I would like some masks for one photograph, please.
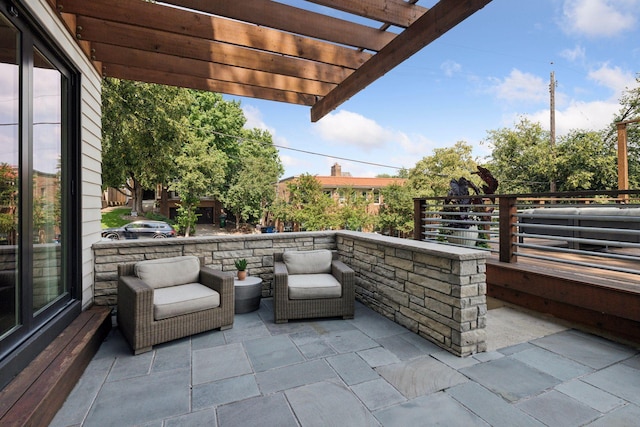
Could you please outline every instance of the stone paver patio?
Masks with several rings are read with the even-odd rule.
[[[272,299],[263,299],[259,311],[236,316],[232,330],[214,331],[154,347],[153,351],[135,357],[116,327],[112,331],[50,426],[249,426],[406,426],[410,425],[483,426],[615,426],[636,425],[640,416],[640,352],[636,349],[558,325],[526,316],[506,308],[488,311],[488,352],[465,358],[456,357],[358,303],[354,320],[318,320],[273,324]],[[514,325],[521,325],[522,334],[514,333]]]

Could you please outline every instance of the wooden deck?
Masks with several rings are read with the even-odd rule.
[[[554,253],[560,262],[548,261],[521,256],[516,263],[501,263],[496,256],[491,256],[487,262],[487,295],[508,302],[584,326],[587,330],[607,337],[634,344],[640,344],[640,275],[631,273],[613,271],[600,268],[568,264],[561,260],[572,260],[586,263],[616,265],[630,269],[638,269],[638,262],[607,259],[602,257],[565,253]],[[532,249],[520,249],[528,253],[536,254],[542,252]]]

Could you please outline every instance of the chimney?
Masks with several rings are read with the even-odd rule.
[[[339,177],[342,176],[341,170],[341,166],[337,163],[335,163],[331,168],[331,176],[335,177]]]

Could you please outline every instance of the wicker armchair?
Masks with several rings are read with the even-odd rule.
[[[355,292],[355,272],[341,261],[337,260],[337,253],[326,250],[315,251],[292,251],[274,254],[274,322],[279,323],[284,323],[291,319],[330,317],[336,317],[340,316],[345,319],[354,318]]]
[[[118,266],[118,305],[117,314],[118,326],[136,354],[151,351],[153,345],[218,328],[222,330],[232,327],[234,319],[234,282],[232,273],[218,271],[202,266],[203,260],[192,256],[183,256],[170,258],[142,261]]]

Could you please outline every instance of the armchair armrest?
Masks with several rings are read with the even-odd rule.
[[[117,313],[118,323],[123,333],[131,336],[126,337],[133,343],[135,339],[133,333],[146,325],[150,325],[153,320],[153,288],[135,276],[120,276],[118,279],[118,309]]]
[[[283,296],[286,298],[288,295],[288,270],[284,262],[274,262],[274,296]]]
[[[355,280],[355,273],[353,269],[352,269],[341,261],[335,259],[332,263],[332,275],[342,284],[349,282],[353,283]]]
[[[233,274],[229,272],[224,272],[219,270],[215,270],[204,266],[200,268],[199,282],[203,285],[218,292],[220,295],[220,300],[222,307],[230,303],[233,307],[234,299],[234,283]]]

